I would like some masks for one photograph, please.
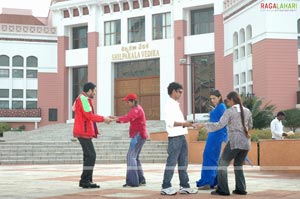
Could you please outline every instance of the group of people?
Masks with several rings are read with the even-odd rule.
[[[179,185],[179,193],[184,194],[194,194],[201,190],[205,190],[212,189],[211,195],[230,195],[228,184],[227,169],[231,161],[234,160],[235,188],[232,194],[246,195],[246,184],[243,169],[243,163],[250,149],[251,141],[249,131],[252,127],[252,115],[249,109],[243,106],[241,98],[237,92],[231,92],[227,95],[226,104],[230,108],[226,109],[221,93],[215,89],[210,95],[210,99],[215,108],[210,113],[210,121],[206,123],[194,123],[186,121],[180,107],[179,100],[183,93],[183,89],[182,85],[176,82],[171,82],[167,89],[169,97],[165,107],[165,116],[166,128],[168,135],[168,147],[167,151],[168,155],[166,162],[163,178],[161,193],[163,195],[175,195],[178,191],[172,187],[171,183],[176,165],[178,165]],[[75,118],[73,134],[77,137],[81,145],[83,152],[83,169],[80,181],[79,186],[83,188],[97,188],[101,187],[93,182],[93,173],[96,157],[96,153],[93,145],[92,138],[96,138],[98,133],[96,122],[104,122],[109,123],[113,121],[120,123],[130,123],[129,136],[131,140],[127,155],[127,167],[126,182],[122,187],[134,187],[145,185],[146,181],[139,158],[139,155],[148,136],[146,129],[146,120],[144,110],[138,103],[136,94],[129,94],[123,99],[130,109],[127,115],[121,116],[108,116],[106,117],[95,114],[91,100],[96,94],[96,85],[88,81],[83,87],[83,91],[76,99],[73,106],[73,111],[75,111]],[[188,132],[187,127],[200,129],[201,128],[206,128],[208,132],[208,136],[203,154],[203,160],[201,173],[201,177],[196,183],[197,189],[191,188],[189,182],[189,177],[187,172],[188,164],[188,146],[185,136]],[[278,122],[273,125],[277,128],[282,119],[281,112],[277,114]],[[226,145],[220,157],[222,142],[226,142]]]

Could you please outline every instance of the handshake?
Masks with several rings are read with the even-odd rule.
[[[106,124],[110,124],[112,122],[117,121],[118,117],[116,116],[106,116],[105,118],[104,116],[104,121]]]
[[[204,127],[204,124],[199,123],[195,123],[192,121],[186,121],[188,122],[183,122],[182,125],[183,128],[188,127],[197,128],[195,129],[200,129]]]

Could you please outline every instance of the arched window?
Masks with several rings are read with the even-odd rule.
[[[0,58],[0,66],[9,66],[9,57],[5,55],[1,55]]]
[[[12,62],[13,66],[17,66],[20,67],[24,66],[24,62],[23,57],[22,57],[18,55],[16,56],[14,56],[13,59],[13,64]]]
[[[236,31],[233,35],[233,47],[236,47],[238,44],[238,34]]]
[[[248,25],[246,29],[246,38],[247,40],[251,40],[252,38],[252,26],[250,25]]]
[[[245,42],[245,33],[244,29],[240,29],[239,34],[239,44],[241,44]]]
[[[28,58],[27,56],[26,62],[26,66],[29,67],[38,67],[38,59],[37,58],[33,56],[29,56]]]

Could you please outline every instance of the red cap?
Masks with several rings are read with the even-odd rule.
[[[125,101],[132,100],[136,100],[137,99],[137,95],[133,93],[131,93],[129,94],[121,100]]]

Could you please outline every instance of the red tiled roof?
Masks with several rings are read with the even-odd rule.
[[[0,14],[0,23],[14,24],[18,24],[35,25],[45,25],[35,17],[31,15],[23,15],[5,14]]]

